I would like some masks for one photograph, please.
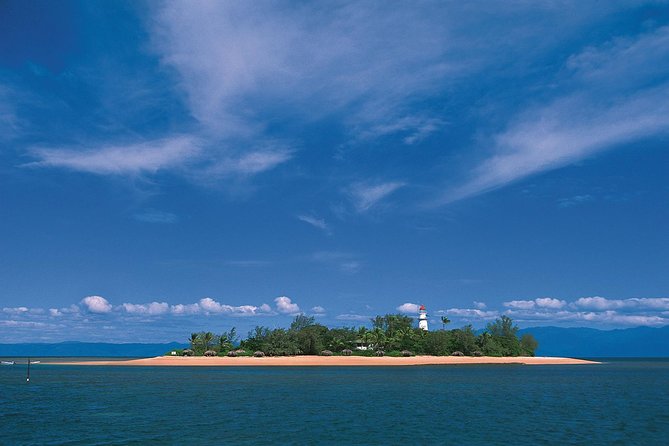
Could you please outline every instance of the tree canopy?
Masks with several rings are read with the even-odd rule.
[[[371,355],[379,351],[400,355],[406,353],[434,355],[449,355],[459,351],[465,355],[508,356],[534,356],[538,343],[530,333],[518,338],[518,328],[509,316],[505,315],[488,324],[484,330],[478,332],[470,325],[449,330],[444,327],[450,321],[445,315],[442,319],[442,330],[428,331],[418,329],[413,318],[402,314],[388,314],[371,319],[372,328],[362,327],[329,328],[316,322],[315,317],[301,314],[294,317],[289,329],[257,326],[240,342],[235,328],[220,334],[209,332],[192,333],[188,341],[197,356],[210,349],[221,355],[226,355],[235,348],[248,353],[261,352],[269,356],[300,355],[317,355],[327,351],[337,354],[351,350],[354,354]],[[360,351],[355,347],[364,347]]]

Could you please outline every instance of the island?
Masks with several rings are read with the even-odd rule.
[[[401,314],[388,314],[371,319],[372,328],[362,327],[329,328],[316,322],[315,316],[296,315],[289,328],[270,328],[257,326],[240,342],[235,328],[217,335],[211,332],[192,333],[189,339],[190,348],[174,350],[158,357],[115,361],[63,362],[59,364],[133,366],[396,366],[494,364],[549,365],[570,364],[597,364],[596,361],[572,358],[535,356],[538,343],[531,334],[517,335],[518,329],[509,316],[503,316],[488,324],[484,330],[478,332],[470,325],[448,331],[445,326],[451,321],[445,316],[441,317],[442,328],[432,331],[428,330],[425,310],[422,306],[417,328],[412,317]]]

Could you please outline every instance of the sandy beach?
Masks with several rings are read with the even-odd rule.
[[[475,357],[433,356],[391,357],[333,356],[329,357],[319,356],[267,357],[262,358],[248,357],[183,357],[161,356],[160,357],[115,361],[98,361],[64,362],[58,363],[65,365],[108,366],[302,366],[405,366],[438,365],[496,364],[549,365],[597,364],[599,362],[570,358],[556,357]]]

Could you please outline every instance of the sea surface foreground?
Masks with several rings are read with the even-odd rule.
[[[440,444],[511,444],[666,445],[669,437],[669,359],[637,360],[611,360],[596,366],[565,365],[533,367],[518,365],[478,365],[391,367],[95,367],[40,364],[31,368],[31,383],[25,383],[25,365],[0,366],[0,445],[248,444],[366,444],[371,445]]]

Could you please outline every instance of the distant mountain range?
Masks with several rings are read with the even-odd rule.
[[[540,356],[595,357],[669,357],[669,326],[659,328],[641,327],[624,329],[604,330],[585,328],[535,327],[520,330],[520,333],[531,333],[540,344],[536,354]]]
[[[531,333],[540,344],[536,355],[545,356],[589,357],[669,357],[669,325],[661,328],[642,327],[611,330],[601,330],[586,328],[536,327],[519,330],[520,334]],[[32,356],[37,357],[50,356],[131,357],[147,357],[161,355],[171,350],[188,347],[187,345],[174,342],[150,344],[134,343],[121,344],[105,343],[65,342],[50,344],[42,343],[0,344],[0,356]]]
[[[174,342],[170,343],[157,343],[153,344],[133,343],[116,344],[112,343],[63,342],[50,344],[44,343],[0,344],[0,356],[32,356],[36,357],[53,356],[108,357],[148,357],[162,355],[171,350],[187,347],[187,344],[182,344]]]

